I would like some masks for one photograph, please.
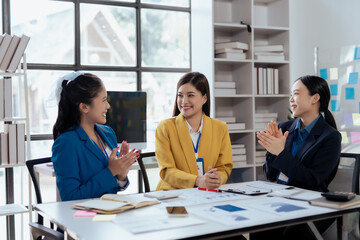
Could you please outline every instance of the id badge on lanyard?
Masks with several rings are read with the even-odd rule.
[[[204,169],[204,162],[203,158],[197,158],[198,154],[200,138],[201,137],[201,133],[200,133],[197,141],[196,148],[193,143],[193,145],[196,158],[197,168],[199,176],[203,176],[205,174]]]

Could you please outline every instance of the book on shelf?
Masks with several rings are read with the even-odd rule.
[[[217,59],[218,58],[233,59],[238,60],[242,60],[246,59],[246,53],[235,53],[227,52],[225,53],[220,53],[215,55]]]
[[[266,81],[267,83],[267,94],[272,94],[274,93],[273,88],[273,68],[266,68],[267,73],[267,77]]]
[[[255,163],[257,164],[261,164],[265,163],[265,159],[266,161],[265,156],[261,156],[263,157],[255,157]]]
[[[255,155],[257,157],[265,157],[266,156],[266,152],[268,151],[264,150],[256,150]]]
[[[263,94],[267,94],[268,93],[267,84],[267,69],[265,68],[262,69],[263,71],[262,70],[263,74],[262,78],[263,76],[263,82],[262,80],[263,84]]]
[[[279,94],[279,69],[274,69],[273,72],[274,88],[274,94]]]
[[[8,140],[9,138],[8,144],[9,153],[8,151],[9,158],[9,164],[16,164],[17,162],[17,141],[16,124],[6,124],[8,135]]]
[[[255,115],[256,118],[261,117],[271,117],[276,118],[278,117],[278,113],[274,112],[256,112]]]
[[[254,55],[258,55],[269,56],[284,56],[284,52],[254,52]]]
[[[4,83],[4,79],[2,78],[0,78],[0,119],[5,117],[4,108],[5,100]]]
[[[9,46],[11,41],[11,36],[9,34],[5,33],[1,36],[3,36],[3,39],[0,46],[0,65],[2,61]]]
[[[20,40],[20,37],[13,35],[11,39],[11,40],[10,44],[8,48],[0,65],[0,70],[5,71],[6,71],[8,67],[15,52]]]
[[[7,165],[9,163],[8,160],[8,133],[6,132],[0,132],[0,161],[1,165]]]
[[[246,154],[246,149],[244,148],[232,148],[232,154],[235,155],[241,155]]]
[[[141,195],[130,194],[130,195],[106,194],[105,194],[99,199],[95,199],[89,200],[75,204],[73,207],[77,209],[84,209],[104,214],[110,214],[119,213],[130,209],[134,209],[152,205],[160,203],[158,200],[145,197]]]
[[[25,163],[25,124],[21,123],[22,124],[16,124],[17,144],[16,143],[17,149],[17,163]]]
[[[227,126],[228,126],[228,130],[244,130],[245,128],[245,123],[228,123]]]
[[[236,118],[234,117],[216,117],[216,119],[217,119],[224,122],[229,123],[235,123],[236,122]]]
[[[243,53],[244,51],[243,49],[229,48],[220,48],[222,49],[217,49],[215,50],[215,54],[224,53]]]
[[[240,162],[238,161],[242,162],[246,162],[246,155],[235,155],[237,154],[233,155],[233,162]]]
[[[215,82],[214,85],[215,88],[222,88],[231,89],[235,89],[236,87],[236,86],[235,82],[231,82],[217,81],[219,82]]]
[[[4,84],[4,92],[3,94],[4,98],[4,117],[7,118],[11,118],[12,116],[12,80],[13,79],[7,77],[3,78]]]
[[[282,44],[278,44],[280,45],[262,45],[254,46],[254,52],[262,52],[279,51],[284,51],[284,48]]]
[[[31,38],[25,35],[22,35],[16,50],[13,55],[10,63],[6,70],[7,72],[11,72],[11,73],[15,72],[20,62],[21,58],[23,55],[30,39]]]
[[[309,201],[310,205],[325,207],[337,209],[342,209],[353,206],[358,205],[360,205],[360,196],[356,194],[355,198],[352,199],[348,201],[343,202],[335,201],[328,200],[324,197],[317,198]]]
[[[245,144],[233,144],[231,145],[232,149],[243,148],[245,148]]]
[[[246,161],[233,161],[233,168],[239,168],[243,167],[247,165]]]
[[[285,61],[285,56],[280,56],[282,55],[277,56],[267,55],[255,55],[255,59],[257,60],[264,61],[275,61],[273,62],[280,61]]]
[[[220,88],[215,88],[214,90],[214,94],[217,95],[236,95],[236,89]]]
[[[249,48],[248,44],[246,43],[241,42],[237,41],[232,41],[234,42],[227,42],[219,43],[215,43],[215,50],[227,48],[239,49],[248,50]]]
[[[271,117],[256,117],[255,120],[256,123],[268,123],[272,121],[277,121],[277,118]]]

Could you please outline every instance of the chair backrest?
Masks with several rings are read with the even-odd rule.
[[[145,192],[150,192],[150,187],[148,177],[147,175],[145,166],[143,162],[143,158],[150,157],[155,157],[155,152],[148,152],[146,153],[140,153],[140,157],[137,160],[138,163],[141,171],[142,176],[144,183]]]
[[[359,181],[360,167],[360,154],[354,153],[341,153],[340,157],[341,157],[337,172],[335,177],[333,181],[330,183],[329,188],[332,191],[346,191],[350,192],[350,191],[355,193],[358,194],[360,193]],[[354,159],[349,161],[348,161],[348,158]]]
[[[54,240],[63,240],[64,238],[64,234],[55,230],[48,228],[40,224],[31,222],[29,223],[31,235],[33,240],[37,240],[40,239],[45,240],[49,239]]]
[[[30,174],[34,186],[36,197],[37,204],[38,203],[42,203],[42,199],[39,185],[34,168],[35,165],[46,163],[50,163],[51,161],[51,157],[47,157],[45,158],[44,158],[29,160],[26,161],[26,165]],[[40,215],[38,215],[38,222],[39,224],[43,224],[43,217]]]

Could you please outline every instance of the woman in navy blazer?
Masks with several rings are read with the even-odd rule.
[[[129,152],[129,146],[124,140],[119,154],[117,142],[114,131],[109,127],[101,124],[106,124],[106,113],[110,106],[107,100],[107,94],[104,86],[101,80],[95,75],[87,73],[76,72],[61,79],[61,92],[58,111],[58,116],[55,124],[53,130],[54,143],[52,149],[52,159],[55,171],[57,184],[62,201],[99,197],[105,193],[115,193],[118,191],[126,189],[129,184],[127,174],[131,166],[139,156],[139,151],[133,150]]]
[[[296,80],[291,91],[290,103],[293,114],[297,119],[282,123],[277,126],[275,122],[269,123],[265,132],[257,132],[258,142],[267,150],[266,161],[263,167],[267,179],[294,186],[316,191],[327,192],[329,183],[332,181],[336,173],[339,162],[341,149],[341,135],[337,130],[335,121],[331,113],[328,109],[330,98],[330,91],[327,82],[322,78],[315,76],[303,76]],[[257,234],[252,234],[250,239],[260,239],[265,236],[268,238],[271,232],[274,238],[287,239],[312,239],[313,237],[306,225],[297,225],[297,226],[278,229],[273,231],[268,231]],[[333,220],[329,220],[314,222],[320,232],[324,232]]]

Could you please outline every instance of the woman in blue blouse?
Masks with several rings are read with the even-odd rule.
[[[129,184],[127,176],[130,167],[136,160],[139,156],[139,152],[135,149],[129,152],[129,146],[124,140],[121,146],[120,153],[118,151],[116,136],[113,130],[109,127],[102,124],[106,124],[106,113],[110,106],[107,100],[107,92],[101,80],[97,76],[87,73],[75,72],[66,76],[60,80],[60,97],[57,120],[53,128],[54,143],[52,149],[52,159],[55,171],[57,184],[62,201],[99,197],[106,193],[115,193],[118,191],[126,189]]]
[[[330,91],[327,82],[322,78],[315,76],[303,76],[296,80],[291,91],[290,103],[293,115],[296,119],[282,123],[277,126],[275,122],[270,122],[265,132],[257,132],[258,142],[267,150],[266,161],[263,167],[267,179],[298,187],[316,191],[327,192],[329,183],[332,181],[336,173],[339,162],[341,149],[341,135],[337,130],[335,121],[331,113],[328,109],[330,98]],[[278,230],[274,238],[287,239],[310,239],[314,238],[305,224]],[[324,232],[333,220],[329,220],[314,222],[320,232]],[[255,236],[260,234],[252,234],[252,239],[262,239]],[[265,232],[265,236],[269,237],[269,233]]]

